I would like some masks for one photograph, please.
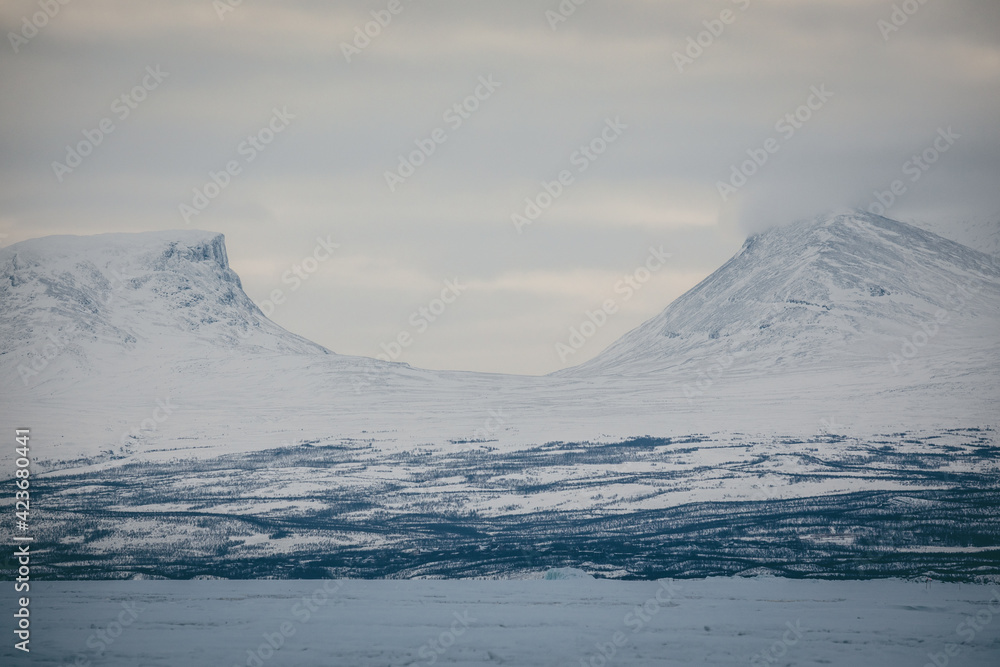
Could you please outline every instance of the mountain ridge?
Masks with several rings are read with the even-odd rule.
[[[0,370],[12,379],[0,391],[5,413],[53,421],[51,406],[59,406],[60,458],[110,451],[115,456],[159,456],[163,451],[202,455],[331,440],[381,442],[383,447],[446,449],[462,442],[514,450],[552,441],[614,440],[638,436],[724,432],[814,435],[823,423],[846,422],[856,431],[889,432],[903,428],[991,425],[998,392],[1000,281],[987,257],[963,246],[887,221],[855,220],[851,213],[753,236],[735,256],[704,281],[586,364],[541,377],[418,369],[402,364],[333,353],[270,322],[243,292],[226,259],[223,236],[207,232],[154,232],[137,246],[133,235],[45,239],[0,250]],[[136,437],[126,436],[168,397],[183,415]],[[968,286],[956,306],[947,302],[956,282]],[[58,258],[42,261],[44,246],[59,246]],[[66,246],[87,246],[86,262]],[[941,308],[949,308],[946,325],[934,319]]]
[[[689,365],[701,350],[709,358],[738,354],[760,354],[765,347],[784,361],[825,363],[842,358],[845,348],[853,346],[849,354],[884,360],[891,342],[912,332],[942,309],[955,311],[951,292],[962,289],[969,293],[964,314],[988,311],[995,318],[997,300],[1000,296],[1000,266],[990,256],[913,226],[855,210],[779,227],[750,236],[739,251],[711,275],[666,307],[662,312],[625,334],[591,360],[555,374],[565,376],[625,371],[633,374]],[[803,341],[793,350],[788,341]],[[790,349],[783,355],[776,349],[783,346]]]
[[[17,357],[63,325],[80,327],[30,385],[13,378],[0,387],[0,422],[31,429],[32,496],[43,511],[33,514],[32,532],[44,553],[41,572],[47,578],[316,577],[506,576],[545,566],[579,566],[608,577],[717,576],[765,572],[808,577],[998,576],[996,558],[979,548],[997,544],[997,359],[997,277],[983,256],[906,228],[847,217],[759,234],[717,272],[618,343],[616,364],[571,374],[537,377],[430,371],[328,352],[270,323],[243,292],[225,257],[223,237],[199,232],[174,241],[164,236],[103,239],[85,253],[46,259],[21,245],[0,252],[0,327],[5,327],[0,369],[12,376]],[[947,302],[956,281],[968,287],[958,306]],[[951,307],[947,323],[934,319],[941,306]],[[888,355],[902,359],[896,373]]]
[[[88,236],[60,235],[22,241],[0,250],[0,308],[5,313],[0,328],[0,359],[18,358],[18,375],[32,374],[51,360],[61,365],[99,373],[101,364],[112,363],[116,356],[142,348],[151,356],[182,352],[184,344],[221,348],[250,348],[311,354],[331,354],[327,349],[285,330],[267,318],[244,292],[238,275],[230,268],[223,234],[193,230],[117,233]]]

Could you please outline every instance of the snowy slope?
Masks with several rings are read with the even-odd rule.
[[[710,359],[741,356],[743,363],[766,373],[782,367],[837,367],[862,361],[882,363],[901,346],[900,340],[926,328],[935,329],[956,348],[992,345],[996,351],[1000,278],[1000,263],[987,255],[912,226],[865,213],[851,212],[772,229],[749,238],[734,258],[655,317],[628,333],[591,361],[561,373],[570,377],[596,374],[637,375],[682,369]]]
[[[925,221],[911,221],[913,225],[993,256],[1000,256],[1000,217],[956,221],[950,221],[946,224],[925,222]]]
[[[232,351],[328,354],[327,350],[286,331],[269,321],[244,293],[238,277],[229,267],[223,235],[197,231],[173,231],[138,234],[107,234],[92,236],[58,236],[29,240],[0,250],[0,301],[4,318],[0,321],[0,355],[3,371],[32,378],[51,361],[68,370],[58,374],[64,387],[86,374],[100,374],[117,368],[115,361],[125,353],[148,360],[186,355],[228,354]],[[41,379],[56,380],[51,372]]]
[[[243,292],[217,234],[182,232],[35,239],[0,250],[0,420],[10,427],[30,427],[42,513],[37,536],[49,544],[47,576],[131,576],[136,573],[306,576],[315,567],[352,576],[491,575],[523,570],[525,552],[537,550],[546,566],[577,566],[560,548],[594,553],[605,576],[699,576],[759,569],[864,576],[882,572],[956,577],[1000,575],[982,548],[1000,539],[996,505],[1000,274],[990,256],[902,223],[850,212],[777,228],[749,239],[740,253],[659,315],[621,339],[591,362],[544,378],[433,371],[332,353],[270,323]],[[871,544],[904,550],[896,561],[870,565]],[[833,516],[841,528],[833,541],[820,533]],[[775,542],[797,544],[797,551],[773,552]]]
[[[182,452],[215,455],[224,451],[250,451],[316,439],[377,437],[386,448],[445,447],[452,441],[487,439],[502,449],[518,449],[549,441],[724,432],[814,435],[831,420],[865,434],[917,428],[986,426],[995,422],[998,391],[1000,272],[989,256],[914,227],[862,213],[848,213],[780,227],[751,238],[734,258],[658,315],[584,365],[542,378],[431,371],[332,353],[274,325],[251,303],[228,265],[222,236],[201,231],[38,238],[0,250],[0,370],[8,380],[0,389],[0,398],[15,423],[34,418],[40,428],[52,428],[53,460],[112,453]],[[133,433],[163,399],[178,406],[174,417],[140,433]],[[920,342],[910,356],[905,340]]]

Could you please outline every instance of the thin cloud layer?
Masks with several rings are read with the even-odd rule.
[[[194,227],[224,232],[248,293],[259,303],[283,285],[282,275],[329,234],[341,248],[270,315],[279,323],[341,353],[374,356],[411,314],[456,276],[472,286],[399,359],[418,366],[542,374],[584,360],[661,308],[732,255],[748,232],[847,206],[869,208],[898,179],[907,186],[885,213],[951,233],[958,222],[998,220],[1000,7],[993,1],[926,2],[902,20],[890,2],[723,0],[707,3],[585,2],[563,20],[551,19],[561,3],[401,0],[394,15],[388,1],[283,3],[248,0],[220,13],[216,2],[70,2],[37,27],[38,2],[4,2],[0,22],[8,41],[0,51],[4,129],[0,155],[3,244],[50,233],[89,233]],[[663,246],[674,256],[627,312],[616,317],[571,361],[559,359],[554,347],[587,309],[600,305],[599,276],[625,275],[640,264],[649,246]],[[906,165],[932,148],[940,130],[958,137],[915,177]],[[169,73],[157,86],[137,95],[150,66]],[[535,212],[539,214],[518,232],[511,215]],[[608,121],[624,126],[613,142],[601,137]],[[268,126],[277,111],[289,117],[280,133]],[[810,97],[817,86],[831,92],[821,103]],[[386,174],[408,174],[391,189]],[[497,84],[487,96],[483,77]]]

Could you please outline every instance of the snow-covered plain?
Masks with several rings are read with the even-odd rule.
[[[1000,663],[1000,587],[887,580],[871,582],[789,580],[765,577],[626,582],[586,579],[499,581],[216,581],[47,582],[32,584],[33,631],[30,656],[18,653],[6,641],[0,650],[3,665],[163,667],[262,667],[280,665],[336,667],[396,667],[421,665],[602,666],[697,665],[829,665],[849,667],[995,666]]]

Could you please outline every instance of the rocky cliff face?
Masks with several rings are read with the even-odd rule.
[[[199,349],[201,354],[227,354],[236,349],[325,355],[328,351],[280,328],[265,317],[243,291],[239,278],[229,267],[223,235],[193,230],[131,234],[109,234],[93,236],[58,236],[29,240],[0,250],[0,358],[6,370],[22,376],[54,362],[63,367],[62,381],[72,382],[71,371],[97,372],[125,354],[137,353],[153,357],[186,356]]]

